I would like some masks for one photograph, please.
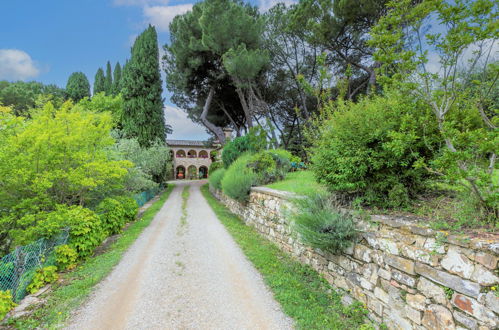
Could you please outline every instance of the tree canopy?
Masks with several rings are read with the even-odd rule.
[[[76,102],[80,100],[85,97],[90,97],[90,84],[86,76],[83,72],[74,72],[69,76],[66,87],[66,96]]]

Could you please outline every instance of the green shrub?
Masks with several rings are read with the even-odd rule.
[[[105,237],[105,233],[102,227],[102,223],[99,216],[91,210],[80,206],[73,206],[68,209],[66,215],[68,218],[70,225],[70,236],[69,245],[76,250],[80,258],[85,258],[91,255],[96,247],[100,244]]]
[[[326,193],[315,193],[307,195],[303,198],[295,199],[293,204],[297,207],[291,214],[293,226],[303,242],[315,248],[334,253],[339,252],[351,245],[357,234],[354,222],[351,216],[342,214],[336,209],[331,201],[330,196]]]
[[[37,292],[41,288],[47,284],[55,282],[58,279],[57,268],[56,266],[48,266],[43,268],[37,269],[33,278],[31,284],[28,285],[27,290],[30,294]]]
[[[135,199],[129,196],[120,196],[118,197],[114,198],[120,202],[124,209],[125,219],[126,222],[130,222],[135,220],[139,209],[137,202]]]
[[[10,290],[4,291],[0,290],[0,321],[5,317],[7,313],[17,305],[13,302],[12,295]]]
[[[252,161],[253,155],[249,154],[240,156],[236,161],[235,160],[226,171],[221,183],[222,189],[225,194],[230,197],[241,202],[247,202],[251,187],[257,182],[257,176],[252,169],[247,166]]]
[[[222,189],[221,183],[224,176],[227,170],[224,168],[220,168],[210,174],[209,181],[211,187],[218,190]]]
[[[98,213],[102,223],[102,227],[105,232],[107,236],[112,235],[119,233],[122,229],[126,222],[126,214],[125,209],[121,203],[117,200],[112,198],[106,198],[100,202],[96,209],[97,214]]]
[[[392,92],[385,95],[366,98],[356,103],[348,102],[338,105],[330,119],[325,121],[321,129],[321,134],[311,151],[312,169],[320,182],[326,184],[328,188],[340,194],[352,197],[360,197],[365,203],[384,207],[394,205],[401,206],[424,188],[425,182],[430,175],[427,170],[416,165],[423,160],[432,159],[434,150],[438,150],[436,127],[428,118],[432,115],[427,106],[408,96]],[[391,203],[389,198],[396,198]]]
[[[78,258],[78,254],[75,250],[75,249],[70,246],[66,244],[65,245],[61,245],[55,248],[55,256],[57,265],[59,269],[64,270],[68,270],[73,269],[76,265],[77,260]]]
[[[216,162],[212,162],[209,167],[209,173],[210,175],[216,171],[218,169],[223,168],[223,163],[218,161]]]
[[[243,154],[247,152],[257,152],[266,148],[267,143],[266,138],[266,134],[264,130],[260,126],[256,126],[251,128],[249,133],[245,136],[237,137],[233,140],[228,142],[223,148],[222,157],[223,164],[226,169],[239,157]]]
[[[293,156],[288,151],[280,149],[272,149],[259,152],[253,156],[248,165],[258,176],[257,184],[260,185],[267,184],[278,181],[283,180],[291,168],[291,164],[290,160]]]

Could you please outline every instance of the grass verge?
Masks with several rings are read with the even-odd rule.
[[[201,190],[209,205],[255,267],[262,275],[266,283],[273,293],[275,298],[281,305],[284,312],[295,320],[298,329],[345,329],[349,328],[356,329],[372,329],[366,319],[367,310],[359,302],[349,306],[342,306],[341,297],[329,284],[324,278],[310,267],[297,262],[283,252],[275,245],[259,235],[253,228],[245,225],[237,216],[233,214],[214,197],[209,191],[208,185],[203,185]]]
[[[110,247],[108,251],[100,255],[86,260],[75,270],[62,276],[63,281],[55,285],[53,291],[47,296],[47,303],[40,308],[28,318],[22,318],[10,321],[9,325],[14,328],[25,329],[45,328],[52,329],[64,323],[68,318],[73,310],[79,307],[84,300],[91,292],[94,286],[98,283],[110,273],[114,266],[118,264],[124,253],[138,237],[141,233],[151,222],[156,214],[161,208],[169,196],[175,186],[169,185],[158,201],[157,201],[145,211],[141,219],[134,222],[123,232],[114,244]]]
[[[299,195],[306,195],[310,193],[314,193],[318,191],[326,191],[325,187],[316,182],[316,179],[311,171],[298,171],[296,172],[289,172],[284,180],[272,183],[266,186],[270,188],[282,191],[286,191],[295,193]]]

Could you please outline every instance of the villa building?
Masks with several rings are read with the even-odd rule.
[[[208,171],[209,167],[213,160],[211,156],[211,151],[219,149],[220,145],[214,144],[208,146],[205,141],[183,140],[168,140],[167,138],[166,142],[170,149],[172,158],[174,174],[174,179],[190,179],[207,178],[209,174]]]

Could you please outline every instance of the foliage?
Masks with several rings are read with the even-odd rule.
[[[18,116],[28,116],[30,109],[35,108],[38,100],[45,98],[47,101],[50,100],[55,104],[59,105],[63,103],[65,96],[65,91],[62,89],[54,85],[47,85],[37,82],[24,82],[20,81],[14,82],[0,81],[0,104],[7,106],[11,106],[13,109],[13,113]]]
[[[496,100],[498,71],[497,56],[494,51],[497,45],[497,27],[499,8],[498,2],[485,0],[460,0],[451,2],[440,0],[424,1],[414,6],[410,0],[390,1],[388,14],[371,30],[371,45],[377,48],[375,59],[382,64],[380,70],[384,84],[415,95],[428,104],[433,114],[432,122],[436,124],[440,133],[443,146],[440,157],[433,163],[420,163],[449,182],[463,185],[476,198],[478,208],[487,211],[492,219],[497,218],[499,214],[499,186],[492,178],[497,169],[496,160],[499,149],[498,121]],[[433,30],[428,32],[430,25]]]
[[[116,148],[123,159],[132,161],[135,165],[135,173],[141,172],[144,174],[139,176],[153,182],[141,187],[140,182],[136,182],[137,186],[132,185],[131,182],[127,182],[128,189],[132,191],[140,191],[148,189],[154,186],[154,183],[163,183],[167,181],[168,177],[168,172],[171,167],[170,150],[164,142],[157,141],[152,143],[147,147],[142,147],[137,139],[130,139],[122,138],[117,141]],[[137,173],[131,176],[132,180],[136,177]]]
[[[408,196],[412,196],[423,189],[425,181],[430,175],[425,169],[416,167],[417,162],[432,160],[434,150],[438,149],[436,127],[429,119],[430,109],[416,99],[398,92],[388,92],[383,96],[377,96],[363,99],[357,103],[347,102],[338,102],[336,108],[329,119],[323,121],[319,138],[312,149],[312,169],[319,182],[325,184],[331,190],[343,195],[361,197],[364,203],[382,206],[402,206],[407,200]]]
[[[32,112],[32,120],[16,117],[8,112],[0,112],[0,122],[3,128],[0,133],[0,177],[4,178],[0,184],[0,241],[8,244],[1,247],[8,250],[17,231],[26,229],[28,223],[38,222],[37,214],[56,210],[57,204],[78,205],[93,205],[104,196],[123,190],[123,181],[131,162],[122,160],[113,160],[109,149],[115,141],[109,136],[112,125],[111,116],[107,113],[97,113],[87,110],[85,104],[73,106],[71,102],[67,102],[58,110],[49,102],[42,108]]]
[[[105,232],[105,236],[108,236],[120,233],[126,222],[125,210],[121,203],[115,199],[111,198],[106,198],[100,202],[96,209],[96,213],[97,212],[101,220],[101,224],[102,228]]]
[[[69,245],[77,251],[79,258],[84,258],[89,257],[97,246],[101,243],[104,238],[105,233],[104,233],[101,220],[97,214],[91,210],[78,206],[73,206],[67,209],[66,218],[70,224],[70,236]]]
[[[10,291],[11,290],[4,291],[0,290],[0,321],[3,320],[3,319],[8,312],[15,307],[17,305],[13,302],[12,295]]]
[[[267,145],[266,134],[261,127],[257,126],[252,128],[249,133],[241,137],[237,137],[233,140],[228,142],[224,147],[222,153],[222,160],[225,168],[229,168],[230,165],[241,155],[247,152],[257,152],[261,150],[266,148]]]
[[[121,66],[119,62],[117,62],[114,68],[113,73],[112,93],[113,95],[117,95],[121,93],[121,84],[122,70]]]
[[[153,26],[149,26],[142,34],[137,37],[132,48],[131,58],[125,67],[122,79],[122,92],[124,103],[124,110],[122,120],[123,130],[127,138],[136,138],[142,147],[148,147],[158,141],[163,143],[166,137],[166,129],[163,110],[162,87],[161,79],[159,69],[159,55],[156,30]]]
[[[294,320],[298,329],[366,329],[368,322],[365,317],[368,311],[359,303],[348,306],[344,306],[341,301],[341,297],[324,278],[310,267],[299,262],[280,250],[276,245],[264,238],[250,226],[245,225],[243,221],[233,214],[213,197],[205,184],[201,190],[208,203],[222,223],[233,237],[247,257],[263,277],[273,294],[282,307],[284,312]]]
[[[96,73],[94,80],[93,91],[93,95],[95,95],[102,92],[105,92],[105,88],[106,80],[104,74],[104,72],[102,68],[99,68]]]
[[[106,69],[105,84],[104,83],[105,90],[104,90],[107,95],[112,95],[112,91],[113,83],[112,79],[113,79],[112,75],[112,71],[110,62],[108,61],[106,65]]]
[[[59,328],[70,315],[72,311],[79,307],[93,290],[94,286],[107,276],[118,263],[124,254],[145,228],[147,228],[157,213],[161,208],[169,196],[174,187],[170,185],[160,198],[149,208],[145,212],[141,220],[133,223],[117,240],[105,253],[83,261],[77,269],[64,275],[64,281],[59,285],[55,287],[52,294],[47,297],[47,301],[42,308],[38,308],[30,318],[12,320],[16,327],[21,329],[36,328]]]
[[[248,165],[258,176],[258,184],[266,184],[278,181],[283,180],[286,174],[291,168],[291,164],[290,160],[292,157],[291,153],[285,150],[279,149],[273,149],[269,150],[261,151],[258,154],[254,154]]]
[[[111,115],[115,126],[119,126],[122,118],[123,108],[123,100],[121,96],[108,96],[103,92],[93,95],[91,99],[86,98],[81,100],[76,106],[79,110],[86,111],[91,111],[96,113],[100,113],[107,112]]]
[[[78,255],[76,251],[70,245],[65,244],[58,246],[54,249],[55,253],[56,262],[58,269],[65,270],[70,270],[76,267],[76,263],[78,259]]]
[[[302,198],[298,198],[293,201],[296,208],[291,214],[294,228],[303,242],[315,248],[334,253],[338,253],[347,248],[351,245],[356,236],[357,232],[356,228],[351,216],[342,214],[332,203],[329,195],[324,193],[314,193]]]
[[[137,202],[134,198],[127,196],[119,196],[114,198],[118,201],[119,201],[124,209],[124,214],[126,222],[130,222],[135,220],[138,212],[138,207],[139,209]]]
[[[212,162],[209,167],[209,173],[210,175],[217,170],[224,167],[223,164],[223,162],[219,161],[215,161],[217,162]]]
[[[252,160],[253,156],[252,154],[246,154],[241,156],[231,164],[229,168],[226,171],[221,182],[222,189],[225,194],[230,197],[241,202],[247,201],[251,187],[256,183],[258,178],[257,175],[248,165]]]
[[[222,189],[221,183],[223,178],[224,178],[225,173],[227,170],[223,168],[219,168],[210,174],[209,179],[209,183],[211,187],[215,189],[220,190]]]
[[[58,279],[57,268],[56,266],[48,266],[46,267],[37,269],[31,283],[28,285],[27,290],[30,294],[36,293],[38,290],[47,284],[55,282]]]
[[[86,76],[83,72],[74,72],[69,76],[66,87],[66,97],[72,99],[75,103],[86,97],[90,97],[90,84]]]

